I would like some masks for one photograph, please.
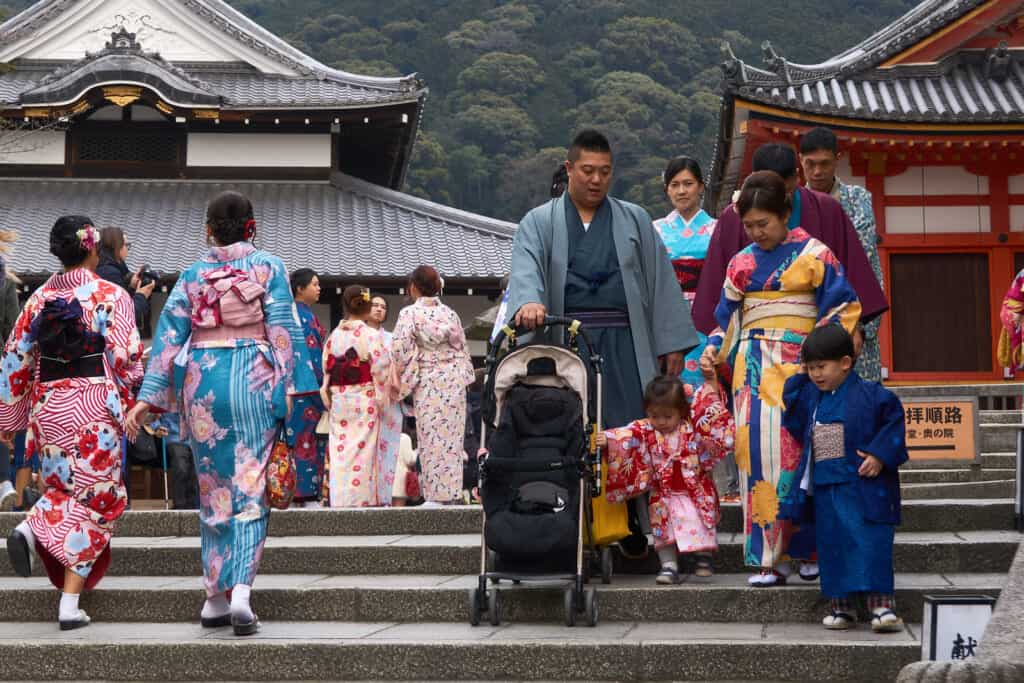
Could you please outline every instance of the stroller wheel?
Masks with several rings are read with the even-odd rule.
[[[567,627],[574,627],[576,623],[577,609],[577,604],[575,588],[571,586],[565,589],[564,596],[565,623]]]
[[[584,597],[584,614],[587,626],[594,627],[598,624],[599,614],[598,596],[596,588],[591,587],[586,590]]]
[[[493,626],[500,626],[503,616],[503,597],[501,592],[497,590],[489,591],[488,600],[490,623]]]
[[[480,590],[475,588],[469,591],[470,624],[473,626],[477,626],[480,624],[483,607]]]
[[[600,570],[602,582],[604,584],[610,584],[613,574],[613,564],[612,551],[610,547],[606,546],[601,549],[600,554]]]

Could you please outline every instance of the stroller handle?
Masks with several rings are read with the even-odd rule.
[[[589,351],[590,344],[581,322],[570,317],[546,315],[542,324],[537,329],[544,327],[563,327],[575,334],[582,337]],[[501,328],[491,343],[491,349],[497,351],[506,340],[511,340],[516,337],[531,333],[537,330],[531,330],[522,325],[516,325],[514,316]]]

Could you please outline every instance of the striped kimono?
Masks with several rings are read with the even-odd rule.
[[[716,314],[719,327],[709,336],[709,343],[720,349],[719,360],[732,366],[737,464],[740,472],[745,536],[744,558],[747,566],[771,568],[787,558],[813,560],[815,551],[813,523],[803,516],[809,509],[804,495],[790,496],[795,487],[807,491],[807,480],[798,481],[796,474],[801,458],[801,447],[781,426],[783,414],[783,388],[787,379],[799,371],[801,345],[813,327],[838,321],[851,332],[861,314],[860,304],[835,255],[823,244],[799,228],[791,230],[786,240],[768,253],[752,243],[731,259]],[[797,502],[780,506],[781,500],[791,498]]]
[[[125,411],[130,402],[130,389],[142,379],[141,348],[130,294],[83,268],[51,276],[28,300],[7,342],[0,377],[0,430],[15,432],[27,429],[27,458],[39,454],[45,493],[26,516],[51,583],[63,588],[65,567],[86,579],[86,588],[91,588],[101,579],[110,562],[109,544],[116,521],[126,508],[127,498],[121,475],[121,444]],[[39,381],[38,367],[40,354],[32,324],[47,303],[58,298],[80,306],[82,320],[88,330],[104,335],[103,377],[75,377],[44,382]]]
[[[304,332],[297,318],[285,267],[279,258],[258,250],[246,241],[223,247],[213,247],[207,256],[182,273],[163,310],[153,343],[152,356],[139,397],[159,411],[174,407],[176,393],[181,392],[182,436],[190,438],[199,483],[202,554],[205,588],[211,597],[239,584],[252,585],[266,538],[269,510],[265,493],[265,470],[277,430],[286,413],[286,391],[294,395],[317,392],[318,387],[310,358],[305,346]],[[205,277],[228,266],[265,288],[262,297],[263,322],[249,326],[245,335],[231,333],[230,328],[213,328],[223,331],[222,340],[195,342],[194,318],[207,310],[203,297]],[[182,387],[175,388],[173,378],[176,361],[186,364]]]

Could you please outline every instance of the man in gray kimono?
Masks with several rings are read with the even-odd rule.
[[[508,311],[516,311],[515,323],[532,330],[542,325],[545,315],[566,316],[580,320],[596,350],[604,359],[603,428],[619,427],[643,416],[643,387],[661,371],[674,375],[681,373],[684,353],[699,343],[688,307],[680,295],[672,264],[648,213],[643,208],[608,196],[613,166],[612,153],[606,137],[593,129],[579,132],[569,149],[566,165],[569,180],[566,194],[530,211],[521,221],[513,245]]]

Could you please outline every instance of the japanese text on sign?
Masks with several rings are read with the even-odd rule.
[[[919,460],[936,459],[976,459],[975,449],[976,407],[973,400],[921,401],[909,399],[904,402],[907,444],[910,458]]]

